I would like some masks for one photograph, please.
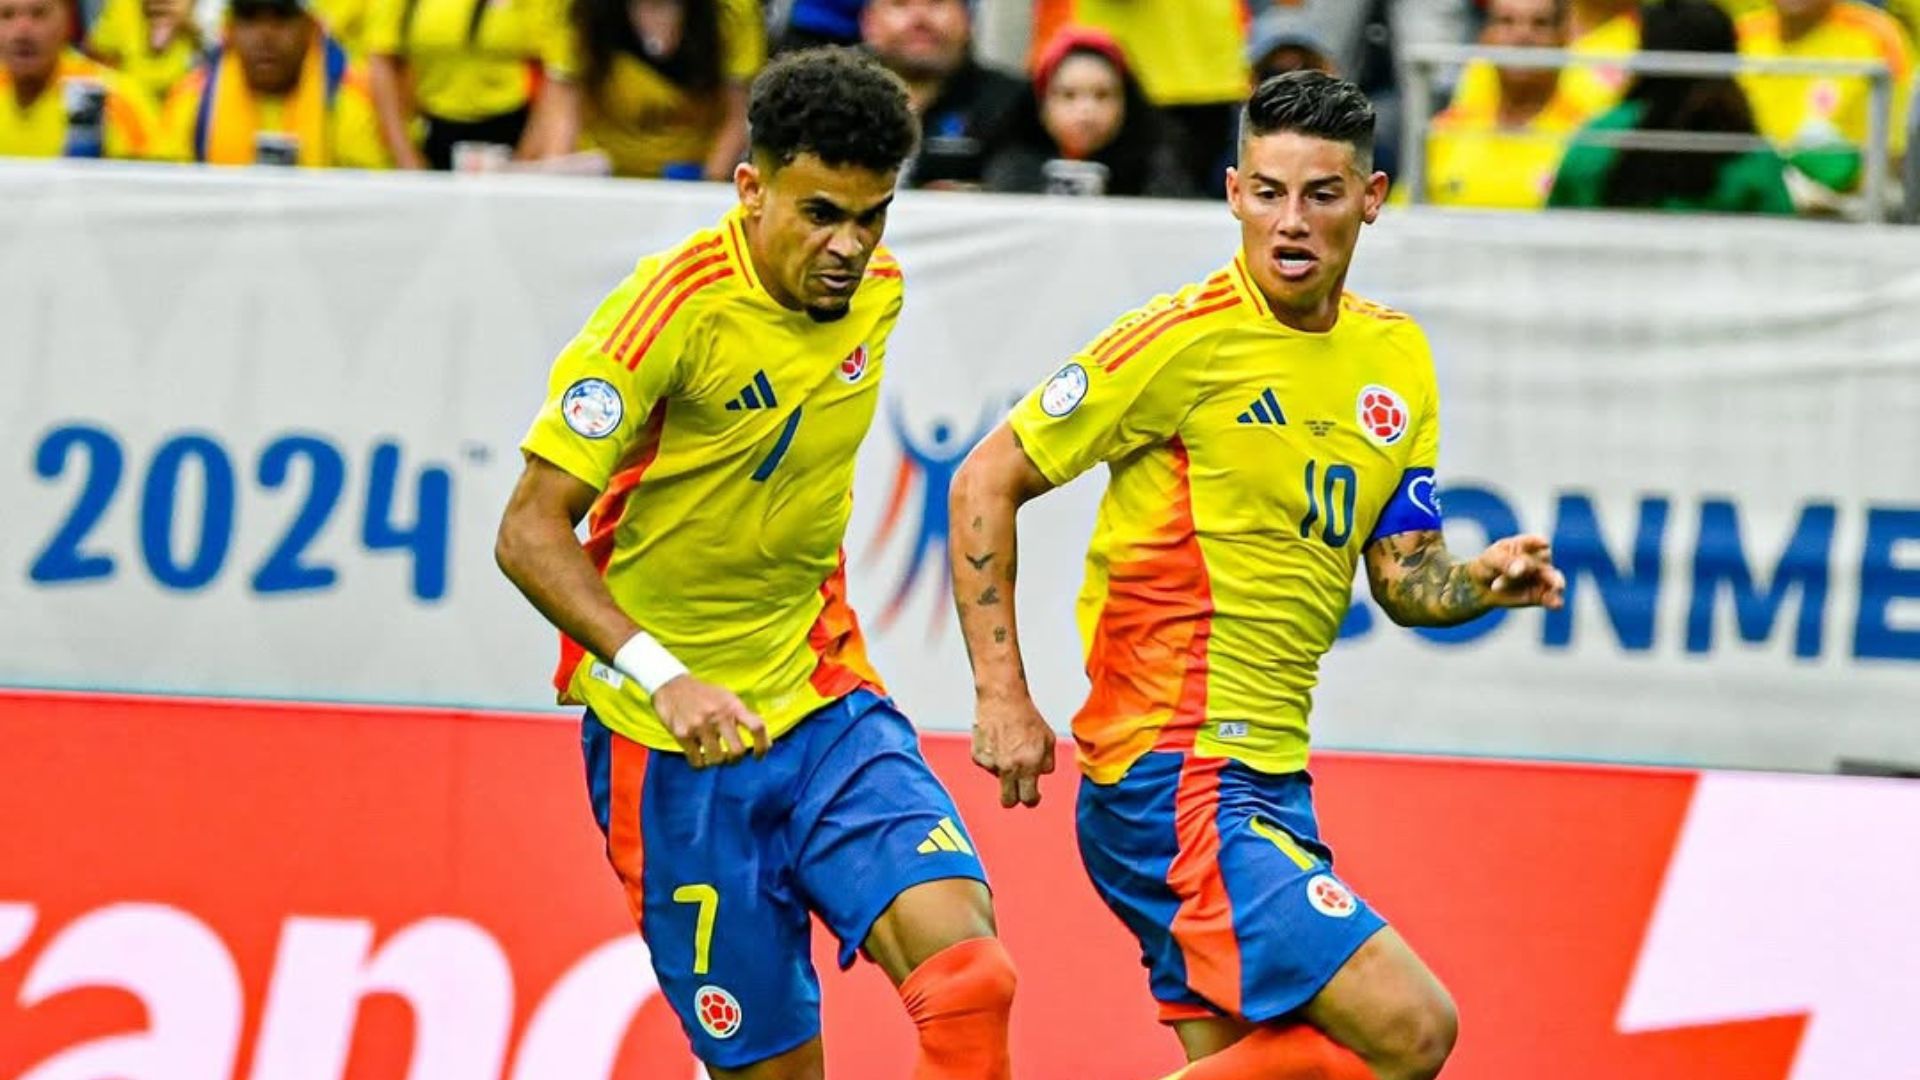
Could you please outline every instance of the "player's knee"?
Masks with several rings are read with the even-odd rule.
[[[911,1017],[920,1025],[960,1016],[1006,1017],[1010,1012],[1018,981],[1017,971],[1007,950],[997,937],[981,937],[959,942],[924,962],[901,987]]]
[[[1438,1075],[1453,1050],[1458,1034],[1458,1012],[1450,996],[1441,988],[1435,986],[1434,993],[1397,1010],[1387,1022],[1377,1045],[1384,1080],[1429,1080]]]
[[[1017,970],[1009,952],[997,937],[981,937],[960,944],[966,953],[965,963],[956,969],[954,978],[958,995],[973,1003],[976,1009],[1005,1015],[1010,1012],[1018,982]]]

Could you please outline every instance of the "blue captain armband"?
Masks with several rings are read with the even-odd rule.
[[[1406,468],[1397,488],[1380,515],[1367,543],[1400,533],[1440,530],[1443,524],[1433,468]]]

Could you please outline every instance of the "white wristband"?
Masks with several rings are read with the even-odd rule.
[[[663,646],[648,633],[640,630],[623,644],[612,659],[612,666],[618,671],[638,683],[650,696],[672,679],[689,673],[688,669]]]

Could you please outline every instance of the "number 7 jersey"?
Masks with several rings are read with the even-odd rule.
[[[1365,546],[1380,536],[1441,526],[1432,486],[1438,446],[1438,394],[1426,337],[1410,318],[1348,294],[1332,331],[1310,334],[1279,323],[1238,259],[1211,277],[1123,316],[1017,406],[1009,422],[1028,456],[1051,483],[1061,484],[1105,461],[1111,478],[1098,515],[1077,610],[1092,692],[1073,722],[1082,768],[1094,782],[1112,783],[1149,750],[1179,750],[1232,758],[1274,774],[1305,768],[1308,756],[1308,716],[1320,658],[1334,641],[1349,604],[1356,565]]]

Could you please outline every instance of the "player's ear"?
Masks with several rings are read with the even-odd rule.
[[[737,164],[734,176],[734,181],[740,203],[748,212],[749,216],[758,217],[762,210],[766,193],[766,188],[762,172],[756,164],[749,160]]]
[[[1238,220],[1244,220],[1241,215],[1241,193],[1240,178],[1236,166],[1228,166],[1225,177],[1225,186],[1227,199],[1233,216]]]
[[[1364,199],[1365,206],[1363,219],[1366,224],[1373,224],[1378,217],[1387,197],[1389,189],[1389,179],[1386,173],[1375,170],[1368,179]]]

